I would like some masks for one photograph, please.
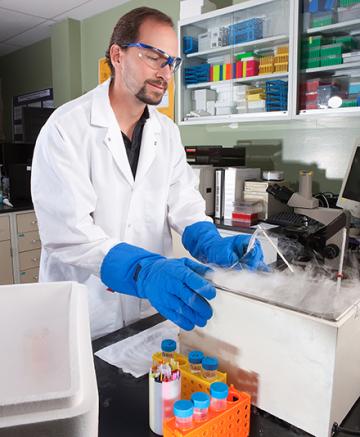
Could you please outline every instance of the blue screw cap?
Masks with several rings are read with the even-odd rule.
[[[225,383],[221,382],[215,382],[210,385],[210,396],[216,399],[225,399],[228,397],[228,393],[229,391],[228,387]]]
[[[201,392],[196,392],[191,395],[191,399],[193,403],[195,408],[208,408],[210,404],[210,397],[207,393]]]
[[[193,403],[189,400],[179,400],[174,403],[174,405],[173,409],[175,417],[183,418],[187,418],[192,416],[193,414]]]
[[[197,350],[194,350],[190,352],[188,356],[189,363],[194,364],[201,364],[203,359],[204,355],[202,352]]]
[[[215,357],[211,357],[205,356],[202,361],[202,365],[203,369],[208,370],[217,370],[218,368],[218,359]]]
[[[175,341],[171,339],[164,339],[161,343],[161,350],[164,352],[174,352],[176,349],[176,341]]]

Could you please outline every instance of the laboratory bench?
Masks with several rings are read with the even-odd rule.
[[[99,394],[99,437],[152,437],[157,436],[149,429],[148,416],[148,375],[136,378],[109,364],[94,355]],[[250,437],[305,437],[310,435],[259,409],[252,406],[250,432]],[[160,315],[156,314],[98,339],[93,342],[93,351],[95,352],[114,343],[136,334],[157,324],[164,320]],[[343,422],[342,426],[355,430],[360,433],[360,398]],[[349,434],[338,432],[335,437],[344,437]]]
[[[19,212],[27,210],[33,210],[33,205],[31,202],[27,201],[26,202],[24,201],[25,202],[20,202],[15,204],[14,207],[10,207],[1,203],[0,204],[0,214],[6,213]]]

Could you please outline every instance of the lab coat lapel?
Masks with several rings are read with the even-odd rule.
[[[90,121],[92,125],[107,128],[104,142],[111,153],[116,164],[130,185],[134,185],[134,180],[126,152],[125,147],[120,128],[110,104],[109,95],[108,96],[109,90],[110,80],[109,79],[94,90],[91,108]]]
[[[123,174],[130,185],[134,185],[134,179],[129,162],[126,152],[124,143],[120,128],[116,122],[116,125],[113,125],[108,128],[107,133],[104,139],[104,142],[112,154],[114,160],[120,170]]]
[[[157,147],[160,139],[160,125],[157,119],[156,114],[153,113],[154,109],[149,109],[150,116],[144,126],[141,144],[139,160],[137,169],[136,174],[136,184],[140,182],[146,175],[147,172],[155,159]]]

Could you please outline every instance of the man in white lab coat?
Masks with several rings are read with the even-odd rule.
[[[171,228],[182,235],[183,243],[193,256],[203,262],[229,266],[240,261],[240,265],[255,269],[264,266],[261,248],[259,244],[243,258],[249,238],[245,236],[222,238],[210,218],[204,214],[204,201],[195,187],[196,183],[192,170],[187,164],[178,129],[172,121],[152,107],[161,101],[174,72],[180,64],[176,34],[171,19],[160,11],[144,7],[131,11],[120,19],[114,29],[106,56],[112,71],[112,78],[86,94],[58,108],[43,127],[36,143],[32,171],[32,196],[39,225],[42,246],[40,281],[74,280],[87,285],[89,292],[89,303],[92,337],[98,337],[139,319],[141,310],[141,302],[146,298],[163,315],[186,330],[196,326],[204,326],[213,313],[207,301],[215,296],[215,289],[203,277],[209,268],[188,259],[177,260],[166,258],[172,254]]]

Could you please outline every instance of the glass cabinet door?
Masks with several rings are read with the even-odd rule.
[[[184,59],[180,72],[178,91],[179,100],[178,117],[180,123],[202,123],[246,121],[279,117],[287,118],[289,104],[288,79],[292,63],[289,59],[292,55],[289,51],[291,40],[291,2],[287,0],[270,0],[256,1],[252,0],[238,5],[205,14],[196,21],[185,20],[179,24],[179,29],[181,52]]]
[[[298,67],[300,71],[298,86],[298,97],[297,102],[299,115],[317,115],[323,113],[332,114],[359,114],[360,102],[360,0],[300,0],[300,38]]]

